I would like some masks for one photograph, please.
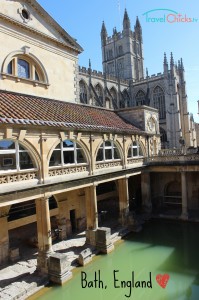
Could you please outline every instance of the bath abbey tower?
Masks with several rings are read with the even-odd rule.
[[[137,17],[133,32],[131,29],[131,24],[126,9],[123,20],[123,28],[122,32],[117,32],[116,28],[113,29],[113,35],[109,37],[106,28],[104,21],[101,30],[101,41],[102,57],[103,73],[92,70],[90,64],[89,69],[80,68],[79,73],[80,102],[99,106],[103,106],[115,109],[145,105],[155,107],[159,112],[159,120],[162,148],[178,148],[184,145],[188,147],[197,147],[195,125],[192,115],[188,113],[187,104],[187,96],[184,65],[182,59],[175,63],[172,52],[169,58],[164,53],[163,62],[163,72],[149,76],[146,68],[146,75],[144,69],[143,43],[142,30],[138,17]]]

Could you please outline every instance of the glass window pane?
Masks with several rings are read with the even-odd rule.
[[[59,143],[56,147],[55,149],[61,149],[61,144]]]
[[[110,141],[105,141],[105,148],[107,146],[111,147],[112,145]]]
[[[139,156],[143,156],[142,148],[139,146]]]
[[[132,157],[131,146],[128,151],[128,155],[127,156],[128,158]]]
[[[29,78],[30,76],[29,67],[29,63],[27,61],[20,59],[18,59],[18,77],[25,78]]]
[[[7,140],[2,140],[4,141],[0,141],[0,150],[6,150],[15,149],[15,143],[13,141]]]
[[[71,164],[75,163],[74,158],[74,151],[73,150],[71,151],[65,151],[63,152],[64,164]]]
[[[12,74],[13,73],[12,69],[13,71],[12,65],[12,61],[8,64],[7,68],[7,72],[8,74]]]
[[[7,154],[0,154],[0,171],[16,170],[16,154],[14,153],[11,153]]]
[[[27,169],[34,168],[32,161],[28,153],[29,152],[20,152],[19,155],[19,165],[21,170],[23,169]]]
[[[105,149],[105,160],[111,160],[112,158],[112,149]]]
[[[63,148],[74,148],[74,143],[73,142],[69,140],[65,140],[64,142],[63,140]]]
[[[80,163],[85,163],[86,162],[84,157],[83,152],[82,150],[77,150],[77,161],[78,165]]]
[[[99,161],[103,161],[104,160],[103,155],[103,149],[100,148],[98,151],[96,160]]]
[[[116,148],[114,148],[114,159],[119,159],[120,158],[118,149]]]
[[[138,156],[138,149],[137,148],[133,148],[133,156]]]
[[[61,151],[55,150],[54,150],[51,156],[49,166],[57,166],[61,165]]]
[[[35,80],[38,81],[39,81],[39,76],[36,70],[35,71]]]

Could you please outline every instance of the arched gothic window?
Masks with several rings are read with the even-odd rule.
[[[98,83],[95,88],[96,93],[98,97],[97,101],[99,106],[103,106],[103,91],[100,85]]]
[[[7,140],[4,140],[0,141],[0,172],[11,171],[18,171],[26,169],[33,169],[34,167],[32,160],[29,154],[29,151],[25,149],[22,145],[20,145],[18,141]]]
[[[164,119],[166,118],[165,101],[165,97],[163,89],[160,87],[158,86],[154,89],[153,94],[153,103],[155,108],[158,109],[159,113],[159,117],[160,119]]]
[[[116,109],[118,108],[117,101],[117,93],[115,89],[115,88],[112,87],[110,90],[110,93],[112,97],[113,104],[113,108]]]
[[[122,93],[124,101],[124,106],[125,104],[124,108],[125,106],[128,107],[130,106],[130,98],[128,93],[127,90],[124,90]]]
[[[113,141],[104,141],[101,145],[99,149],[97,154],[96,161],[100,161],[115,160],[120,159],[119,151],[118,150],[116,146]]]
[[[57,145],[55,149],[54,149],[50,159],[49,165],[50,167],[57,166],[62,166],[70,164],[79,164],[86,163],[86,160],[84,152],[80,146],[74,141],[69,140],[65,140]]]
[[[145,99],[145,93],[141,90],[139,90],[136,95],[135,97],[136,101],[136,105],[139,106],[144,105]]]
[[[132,158],[141,157],[143,156],[143,152],[139,142],[138,141],[134,141],[129,148],[128,153],[127,159],[128,158]]]
[[[87,91],[86,84],[81,80],[79,83],[80,95],[80,102],[82,103],[86,103],[86,105],[88,100]]]

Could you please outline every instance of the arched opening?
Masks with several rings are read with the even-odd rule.
[[[135,213],[136,215],[142,213],[142,201],[141,184],[141,175],[135,175],[137,176],[133,176],[129,177],[128,183],[129,197],[129,211]]]
[[[20,256],[25,256],[30,255],[30,256],[34,253],[36,254],[35,249],[38,245],[37,225],[36,206],[35,200],[31,200],[24,202],[13,204],[10,208],[8,215],[8,224],[9,232],[10,248],[19,248]],[[55,235],[54,231],[57,227],[56,214],[57,216],[57,209],[58,207],[55,199],[52,195],[49,199],[49,208],[50,212],[51,224],[52,239],[55,240]]]
[[[95,91],[97,95],[96,104],[98,106],[103,106],[103,90],[101,86],[99,85],[101,84],[97,84],[95,87]]]
[[[182,197],[181,188],[181,184],[179,181],[175,180],[170,182],[165,186],[164,193],[164,208],[167,213],[172,214],[181,214],[182,208]]]
[[[125,89],[122,93],[122,95],[124,103],[122,104],[124,108],[125,107],[129,107],[130,105],[130,97],[128,91]]]
[[[81,79],[79,83],[80,95],[80,102],[85,104],[89,103],[88,102],[87,87],[84,81],[82,80]]]
[[[113,86],[110,90],[110,93],[112,98],[113,108],[116,109],[118,108],[117,99],[117,92],[115,88]]]
[[[60,166],[71,165],[86,164],[87,162],[85,154],[81,146],[75,141],[69,140],[68,139],[58,144],[55,149],[54,149],[50,158],[49,165],[51,167]]]
[[[98,162],[103,161],[107,161],[116,160],[120,159],[120,156],[119,151],[117,147],[113,141],[103,141],[103,142],[100,146],[97,153],[96,160]]]
[[[138,141],[134,141],[130,146],[128,150],[128,153],[127,158],[132,158],[143,157],[143,153],[142,148],[139,142]]]
[[[102,183],[98,185],[96,189],[97,197],[98,214],[98,218],[99,226],[105,226],[110,227],[117,223],[118,222],[119,214],[119,201],[117,189],[115,181],[111,181],[111,182]]]
[[[139,106],[144,105],[146,95],[145,94],[142,90],[139,90],[136,95],[135,98],[136,102],[136,106]]]
[[[30,156],[29,151],[22,146],[18,141],[8,140],[1,140],[0,143],[0,172],[16,171],[34,169],[36,166],[31,157]]]

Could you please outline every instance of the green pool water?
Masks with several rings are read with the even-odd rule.
[[[189,223],[185,222],[181,223],[157,220],[146,223],[141,232],[128,235],[124,240],[116,245],[114,251],[108,255],[100,255],[95,258],[93,262],[83,268],[77,268],[73,273],[73,278],[62,287],[58,287],[46,288],[42,295],[34,297],[34,299],[47,300],[68,300],[72,299],[77,300],[84,299],[91,300],[99,300],[116,299],[121,300],[126,299],[145,300],[173,300],[177,299],[182,300],[199,300],[199,224]],[[157,274],[162,275],[166,274],[170,276],[166,286],[162,287],[157,283],[156,278]],[[96,273],[96,280],[94,283],[95,271]],[[86,280],[81,281],[86,276]]]

